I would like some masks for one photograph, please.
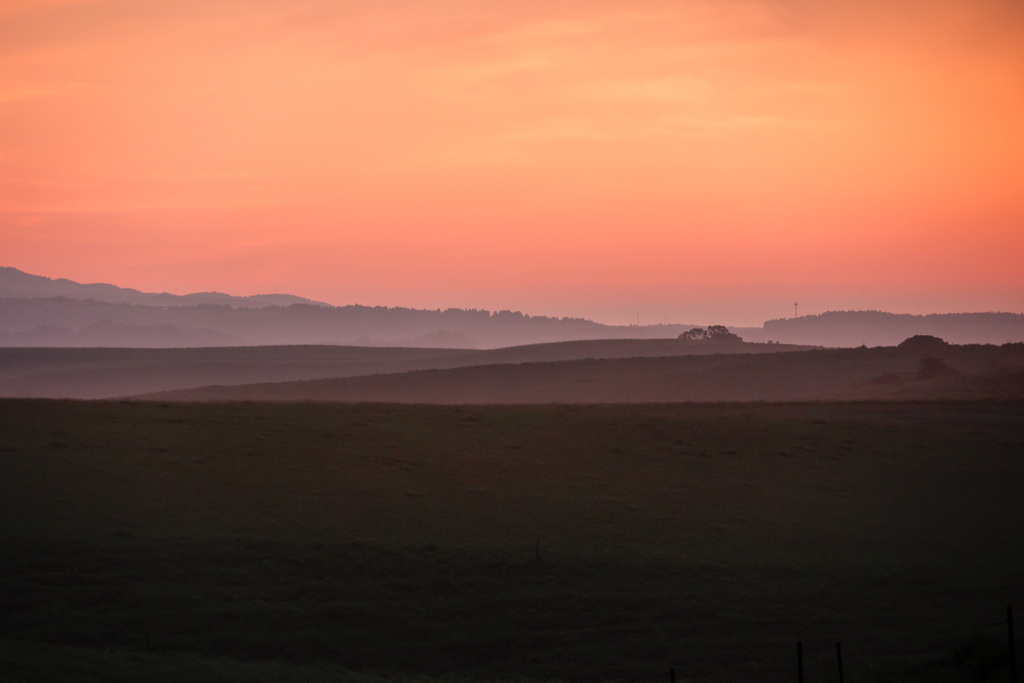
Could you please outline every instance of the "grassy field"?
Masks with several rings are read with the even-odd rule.
[[[680,680],[795,681],[797,640],[804,641],[807,681],[835,680],[835,641],[842,641],[848,681],[1007,680],[1005,606],[1024,606],[1024,405],[1015,402],[542,406],[437,406],[354,404],[199,404],[4,400],[0,413],[0,680],[51,681],[603,680],[666,681],[672,668]]]

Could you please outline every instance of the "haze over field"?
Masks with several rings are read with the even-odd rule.
[[[0,8],[0,235],[5,265],[85,282],[113,282],[143,291],[260,293],[281,291],[329,304],[524,311],[537,316],[584,318],[603,324],[661,323],[757,326],[767,320],[831,310],[880,310],[914,314],[971,311],[1024,312],[1024,176],[1018,168],[1024,153],[1024,5],[1014,0],[871,0],[853,3],[776,0],[564,0],[503,3],[352,1],[8,0]]]

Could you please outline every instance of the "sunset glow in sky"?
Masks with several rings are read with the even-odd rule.
[[[290,293],[338,304],[504,309],[617,323],[656,322],[752,324],[791,314],[853,309],[901,312],[1024,311],[1024,3],[1019,0],[480,0],[6,0],[0,4],[0,264],[42,275],[169,292]]]

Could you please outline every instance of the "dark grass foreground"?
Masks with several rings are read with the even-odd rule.
[[[667,680],[671,668],[680,680],[796,680],[796,641],[804,641],[806,680],[835,680],[835,641],[843,641],[847,681],[1008,680],[1005,605],[1024,605],[1024,408],[1020,403],[903,403],[464,407],[306,404],[187,404],[0,401],[0,680],[94,681],[563,680]]]

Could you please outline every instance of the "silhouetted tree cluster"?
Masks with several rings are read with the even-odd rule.
[[[743,341],[741,337],[729,331],[725,326],[719,325],[712,325],[705,329],[697,327],[680,334],[677,338],[682,341],[695,342],[736,342]]]

